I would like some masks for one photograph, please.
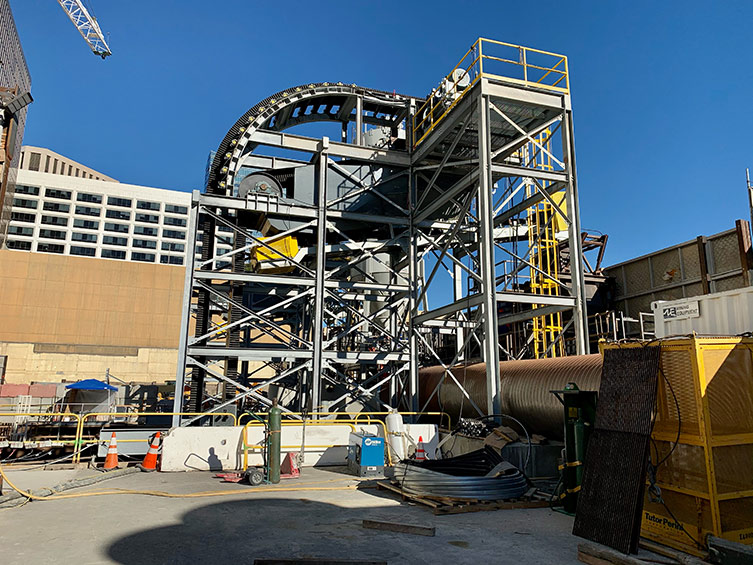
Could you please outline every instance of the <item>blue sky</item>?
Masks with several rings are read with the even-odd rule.
[[[419,2],[278,2],[171,0],[89,0],[104,31],[109,33],[113,56],[103,61],[93,55],[54,0],[10,0],[33,79],[34,102],[28,118],[25,142],[50,148],[125,182],[183,190],[201,187],[207,157],[239,115],[262,98],[293,85],[317,81],[338,81],[423,96],[449,71],[479,35],[569,55],[583,227],[610,234],[606,263],[613,263],[672,244],[733,227],[735,218],[749,218],[744,181],[745,167],[753,167],[751,95],[753,91],[753,48],[750,43],[753,2],[605,2]]]

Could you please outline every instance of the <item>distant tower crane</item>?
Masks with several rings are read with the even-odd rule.
[[[95,17],[91,15],[84,5],[82,0],[58,0],[58,2],[90,47],[93,53],[104,59],[112,53],[100,28]]]

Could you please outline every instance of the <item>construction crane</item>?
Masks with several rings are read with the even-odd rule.
[[[90,47],[93,53],[104,59],[112,54],[106,40],[97,22],[96,18],[91,15],[81,0],[58,0],[58,2]]]

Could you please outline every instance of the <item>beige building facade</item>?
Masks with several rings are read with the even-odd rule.
[[[0,355],[7,356],[5,382],[12,383],[49,382],[103,377],[107,369],[116,377],[126,382],[159,383],[175,379],[185,268],[177,266],[119,261],[7,250],[0,250]]]

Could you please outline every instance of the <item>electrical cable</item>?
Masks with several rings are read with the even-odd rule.
[[[657,472],[659,467],[666,462],[675,450],[680,440],[682,425],[682,421],[680,407],[678,398],[663,368],[661,354],[659,360],[659,374],[664,380],[673,398],[676,408],[678,421],[677,434],[674,442],[668,453],[656,464],[652,464],[652,459],[650,451],[647,471],[649,483],[648,493],[650,501],[661,503],[674,521],[686,535],[695,543],[697,547],[704,547],[678,520],[662,497],[661,489],[656,483]],[[641,344],[644,348],[654,343],[658,343],[660,348],[662,341],[668,338],[658,338]],[[656,458],[659,459],[659,450],[653,438],[651,437],[651,443],[656,454]],[[656,419],[657,413],[655,410],[652,416],[651,426],[652,434]]]
[[[55,494],[48,496],[39,496],[27,491],[23,491],[8,478],[1,464],[0,467],[0,476],[8,486],[28,500],[39,500],[43,501],[78,498],[108,495],[143,495],[167,498],[198,498],[244,494],[254,494],[262,492],[318,491],[351,490],[355,489],[357,485],[353,485],[329,487],[278,487],[249,490],[217,490],[183,494],[169,493],[161,491],[117,489],[70,494]]]

